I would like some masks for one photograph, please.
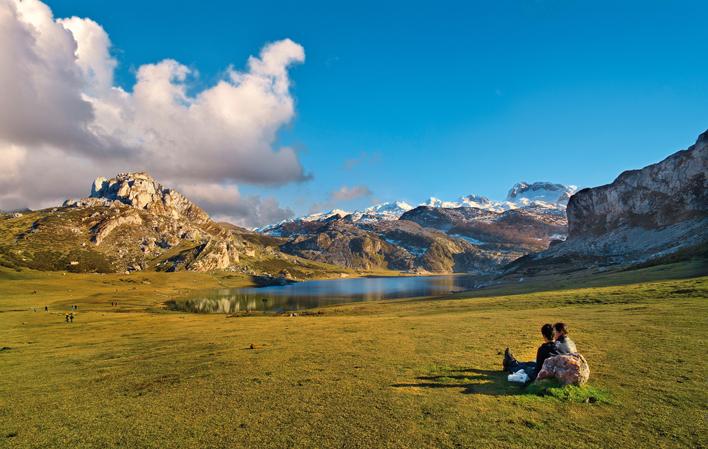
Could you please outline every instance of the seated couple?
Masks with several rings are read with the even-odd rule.
[[[577,351],[575,344],[567,335],[567,329],[564,323],[559,322],[554,325],[548,324],[544,324],[540,330],[544,338],[544,343],[538,348],[535,362],[518,362],[511,353],[508,348],[505,351],[503,363],[504,372],[515,373],[523,369],[530,381],[535,380],[538,373],[541,369],[545,360],[556,355],[563,354],[576,353]]]

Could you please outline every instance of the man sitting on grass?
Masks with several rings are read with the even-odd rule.
[[[520,370],[524,370],[530,381],[534,381],[544,362],[548,358],[559,354],[554,338],[554,327],[550,324],[544,324],[541,329],[542,334],[545,342],[538,348],[535,362],[520,362],[516,360],[509,350],[509,348],[506,348],[503,362],[503,371],[511,373],[515,373]]]

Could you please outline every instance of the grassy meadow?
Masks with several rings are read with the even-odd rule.
[[[323,308],[320,315],[292,317],[256,314],[246,317],[166,312],[161,302],[204,288],[247,285],[248,279],[227,274],[145,273],[126,275],[67,274],[0,270],[0,447],[35,448],[389,448],[545,448],[708,447],[705,349],[708,338],[708,279],[703,262],[691,262],[588,277],[539,279],[456,295],[452,298],[358,303]],[[501,352],[508,345],[520,359],[534,358],[541,323],[567,321],[574,340],[590,364],[592,402],[581,394],[538,395],[507,382],[500,370]],[[79,305],[73,325],[63,322],[71,304]]]

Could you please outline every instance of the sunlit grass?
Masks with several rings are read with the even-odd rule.
[[[244,285],[249,279],[223,274],[173,273],[169,274],[97,275],[0,271],[0,349],[0,388],[0,447],[155,447],[263,448],[280,447],[416,447],[618,447],[706,447],[705,424],[705,363],[702,351],[708,340],[707,277],[670,279],[686,268],[674,267],[668,272],[657,269],[635,273],[641,283],[631,283],[631,274],[623,273],[621,282],[609,276],[606,282],[627,284],[602,287],[601,277],[575,281],[584,288],[530,286],[531,293],[503,287],[457,299],[355,303],[324,308],[322,314],[296,317],[261,315],[245,318],[165,312],[160,305],[165,299],[203,288]],[[539,324],[559,320],[569,323],[573,337],[592,368],[589,386],[579,388],[550,385],[525,387],[509,383],[501,369],[501,352],[508,345],[520,359],[531,360],[539,343]],[[79,306],[73,325],[63,321],[71,303]]]

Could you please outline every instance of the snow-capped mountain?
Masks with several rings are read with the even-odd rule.
[[[452,209],[463,208],[473,208],[495,212],[502,212],[514,209],[532,209],[539,213],[548,213],[556,215],[563,214],[569,198],[577,189],[577,187],[547,182],[537,182],[533,183],[519,182],[513,186],[509,192],[505,201],[495,201],[484,196],[471,194],[460,198],[456,201],[448,201],[432,197],[418,205],[436,208]],[[337,209],[325,212],[320,212],[301,217],[285,220],[281,222],[256,229],[256,231],[276,236],[282,236],[289,233],[284,228],[293,228],[296,224],[329,220],[335,218],[345,218],[354,223],[371,223],[398,219],[405,213],[417,207],[403,201],[395,201],[374,205],[360,211],[348,211]]]
[[[350,215],[350,212],[340,209],[334,209],[332,210],[323,212],[319,212],[299,217],[282,220],[282,221],[254,229],[254,231],[275,236],[279,236],[282,234],[281,229],[284,225],[300,223],[323,221],[333,218],[333,217],[340,218]]]
[[[284,220],[280,222],[255,229],[259,232],[277,236],[281,234],[278,230],[287,224],[323,221],[335,218],[346,218],[353,222],[375,222],[389,220],[396,220],[404,213],[415,207],[406,202],[402,201],[397,201],[393,202],[386,202],[371,206],[361,211],[348,211],[340,209],[335,209],[328,211],[315,213],[300,217]]]
[[[573,185],[556,184],[548,182],[535,182],[531,184],[525,182],[521,182],[514,185],[507,194],[507,202],[510,202],[524,205],[537,202],[566,206],[570,197],[577,191],[577,187]]]
[[[430,197],[429,199],[420,205],[431,207],[440,208],[453,208],[462,207],[460,202],[449,201],[445,201],[434,197]]]
[[[550,211],[564,211],[570,197],[577,191],[577,187],[573,185],[556,184],[548,182],[539,182],[531,183],[521,182],[514,185],[509,192],[505,201],[496,201],[480,195],[470,195],[462,197],[456,201],[445,201],[431,196],[427,201],[420,205],[438,208],[453,208],[468,207],[497,212],[521,208],[532,208]]]
[[[369,222],[389,220],[397,220],[404,213],[414,208],[415,207],[404,201],[396,201],[394,202],[387,202],[378,204],[367,208],[362,211],[356,211],[350,214],[351,216],[351,220],[355,222]]]

